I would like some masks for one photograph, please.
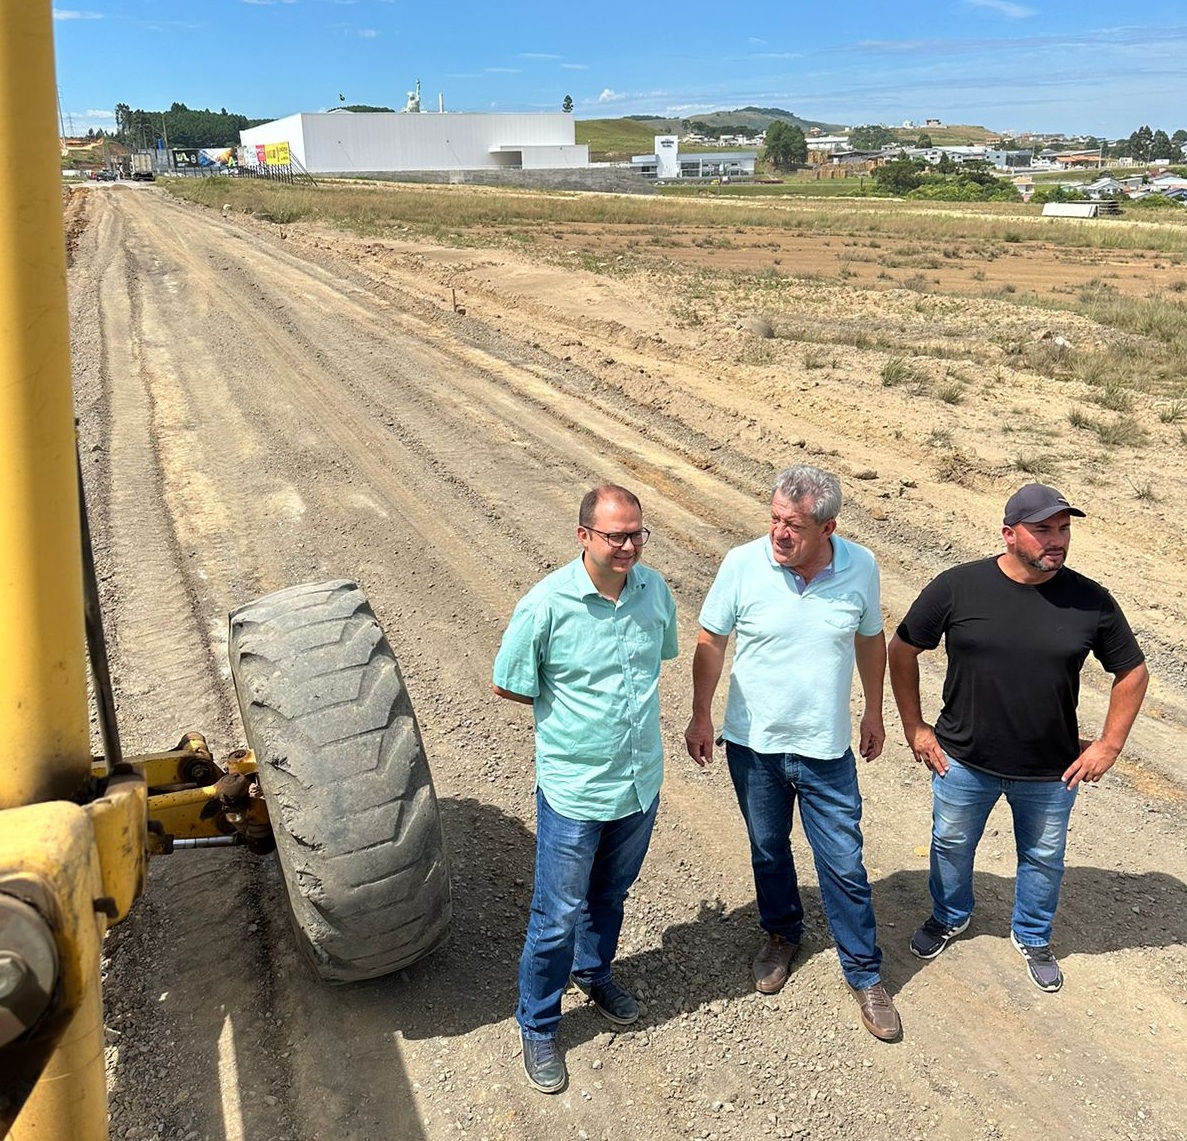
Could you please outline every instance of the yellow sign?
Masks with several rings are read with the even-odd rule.
[[[268,165],[290,165],[290,150],[288,142],[265,144],[265,160]]]

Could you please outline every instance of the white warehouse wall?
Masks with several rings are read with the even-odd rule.
[[[542,168],[542,159],[552,156],[557,166],[573,166],[588,163],[588,148],[576,147],[573,116],[563,113],[338,113],[297,114],[241,132],[241,143],[249,149],[259,143],[288,142],[295,157],[310,173],[488,169],[506,168],[509,152],[525,148],[524,164]]]

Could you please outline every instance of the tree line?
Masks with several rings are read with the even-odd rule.
[[[218,111],[189,109],[184,103],[174,102],[167,111],[151,111],[131,108],[126,102],[115,106],[115,130],[112,136],[116,141],[134,150],[154,150],[159,140],[171,147],[226,147],[239,145],[239,131],[269,121],[265,119],[251,119],[243,115],[231,113],[224,107]]]

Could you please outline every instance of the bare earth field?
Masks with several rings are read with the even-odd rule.
[[[1130,249],[1099,247],[1090,222],[1079,239],[951,240],[820,225],[656,226],[545,222],[526,235],[490,225],[447,245],[411,228],[365,237],[180,203],[155,185],[77,191],[67,205],[77,405],[125,750],[166,748],[192,727],[221,755],[243,743],[225,653],[227,611],[251,598],[296,582],[351,576],[363,583],[401,663],[427,741],[453,864],[456,924],[448,947],[397,977],[348,988],[321,987],[295,951],[275,862],[215,849],[156,860],[147,896],[107,941],[107,1041],[113,1136],[128,1141],[441,1141],[447,1139],[1010,1139],[1187,1139],[1187,793],[1186,404],[1166,335],[1069,311],[1083,295],[1159,302],[1174,317],[1187,267],[1139,223]],[[929,965],[913,960],[906,943],[927,912],[928,789],[887,702],[888,750],[862,771],[866,842],[887,978],[905,1023],[902,1042],[884,1045],[862,1030],[828,936],[808,853],[796,826],[809,929],[790,984],[774,998],[752,992],[748,966],[758,935],[746,840],[723,764],[698,772],[683,753],[697,610],[725,550],[763,531],[770,475],[796,459],[836,469],[847,492],[840,528],[880,557],[888,629],[938,569],[998,549],[1001,506],[1012,489],[1038,475],[1089,512],[1077,525],[1071,561],[1117,594],[1148,654],[1154,682],[1125,756],[1077,801],[1055,946],[1068,981],[1057,996],[1036,991],[1007,939],[1014,863],[1008,816],[996,813],[978,857],[978,909],[970,932]],[[646,556],[671,581],[680,606],[682,651],[662,680],[667,773],[656,837],[628,909],[619,973],[647,1005],[640,1025],[620,1034],[571,994],[561,1034],[572,1078],[564,1094],[546,1099],[524,1083],[514,1020],[515,970],[530,897],[534,827],[530,713],[489,696],[490,661],[515,600],[545,572],[573,556],[577,498],[603,479],[636,488],[655,534]],[[1104,675],[1091,662],[1085,671],[1082,728],[1093,733],[1103,714]],[[935,714],[942,660],[925,657],[925,706]]]

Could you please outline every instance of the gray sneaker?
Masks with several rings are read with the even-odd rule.
[[[555,1039],[530,1039],[521,1031],[522,1054],[524,1070],[529,1084],[540,1093],[551,1094],[560,1092],[567,1083],[567,1070]]]
[[[1036,987],[1045,992],[1051,993],[1059,991],[1063,984],[1063,976],[1061,970],[1048,945],[1030,946],[1021,943],[1012,929],[1010,935],[1011,943],[1026,961],[1029,976]]]

